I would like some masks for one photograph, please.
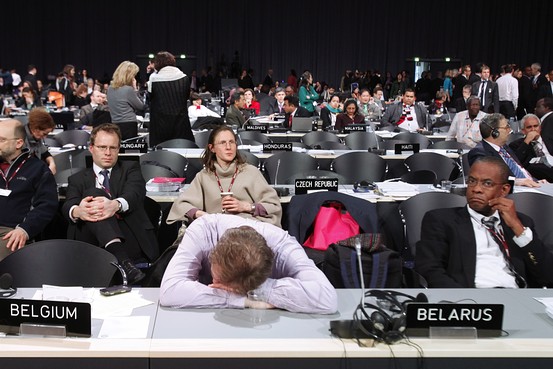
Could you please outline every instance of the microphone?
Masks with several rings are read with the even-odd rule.
[[[277,186],[278,179],[278,175],[281,161],[280,157],[277,161],[277,165],[275,173],[275,186]]]
[[[0,278],[0,298],[8,298],[12,296],[17,292],[17,288],[12,287],[13,281],[13,277],[8,273],[4,273]]]
[[[360,283],[361,287],[361,301],[360,303],[363,308],[365,305],[365,289],[364,278],[362,262],[362,257],[361,242],[358,236],[355,240],[355,249],[356,251],[359,270]]]
[[[112,262],[110,263],[115,266],[118,270],[120,273],[122,277],[122,285],[126,287],[128,284],[128,279],[126,273],[123,268],[118,264],[120,263]]]

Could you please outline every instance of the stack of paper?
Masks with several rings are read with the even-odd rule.
[[[185,178],[178,178],[160,177],[156,177],[149,180],[146,184],[146,190],[152,192],[178,191],[181,185],[185,180]]]
[[[406,198],[414,196],[419,193],[415,185],[399,181],[400,182],[376,182],[377,192],[384,196],[399,197]]]

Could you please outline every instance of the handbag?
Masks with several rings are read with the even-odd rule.
[[[358,224],[351,215],[344,207],[342,203],[338,202],[330,202],[320,207],[315,219],[312,233],[303,244],[304,246],[323,251],[328,249],[329,245],[338,241],[343,240],[356,235],[360,233],[360,228]]]

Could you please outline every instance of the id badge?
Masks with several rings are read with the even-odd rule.
[[[11,193],[12,191],[8,189],[0,189],[0,196],[8,197]]]

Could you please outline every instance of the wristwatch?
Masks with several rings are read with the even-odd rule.
[[[120,201],[116,200],[118,204],[118,208],[117,213],[123,212],[122,211],[122,207],[123,209],[122,203]]]
[[[256,209],[256,205],[253,203],[252,203],[250,211],[252,214],[254,213]]]

